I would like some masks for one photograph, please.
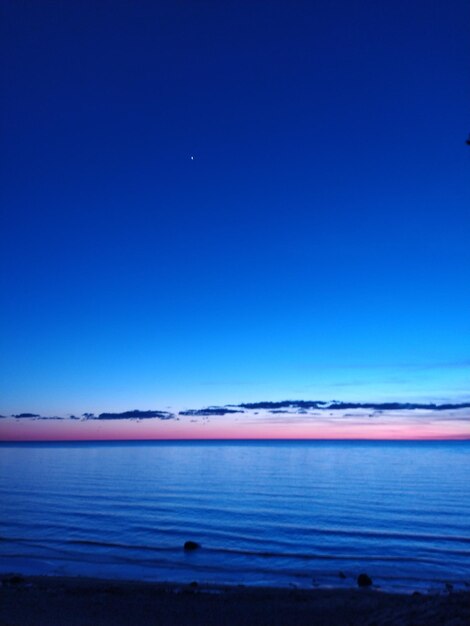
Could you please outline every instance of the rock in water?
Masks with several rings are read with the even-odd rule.
[[[199,543],[192,541],[186,541],[184,544],[184,551],[190,552],[188,551],[193,551],[201,547]]]
[[[358,576],[357,581],[357,583],[359,587],[368,587],[372,585],[372,580],[367,574],[363,573],[362,573]]]

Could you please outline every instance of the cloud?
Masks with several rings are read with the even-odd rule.
[[[65,419],[65,418],[58,416],[41,416],[40,414],[28,413],[20,413],[22,414],[17,414],[11,415],[12,418],[19,419],[43,420],[61,420]],[[6,417],[4,416],[0,416],[1,417]]]
[[[145,411],[137,410],[124,411],[126,412],[117,413],[107,412],[99,414],[97,417],[87,417],[87,419],[100,420],[109,420],[132,419],[152,419],[169,420],[175,418],[174,414],[166,411],[148,410]]]
[[[244,413],[243,410],[232,409],[223,407],[208,407],[208,408],[196,410],[190,410],[180,411],[178,415],[189,416],[222,416],[227,414]]]
[[[269,410],[271,412],[283,412],[282,409],[300,409],[304,410],[311,409],[330,409],[339,410],[362,409],[377,411],[389,411],[412,410],[418,409],[422,410],[439,411],[444,411],[457,409],[470,408],[470,402],[466,403],[458,403],[454,404],[450,403],[443,404],[429,403],[410,403],[390,402],[376,403],[332,401],[328,402],[320,401],[290,400],[273,402],[268,401],[249,403],[242,403],[238,405],[227,405],[241,407],[247,409]]]
[[[35,419],[42,420],[61,420],[65,419],[65,418],[58,416],[48,416],[46,417],[40,416]]]

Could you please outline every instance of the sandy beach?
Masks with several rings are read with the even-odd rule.
[[[467,626],[470,622],[470,592],[400,595],[371,590],[306,590],[236,587],[209,587],[196,584],[179,585],[116,581],[81,578],[3,576],[0,591],[0,626],[122,626],[131,624],[169,626],[191,625],[196,626],[233,626],[242,624],[262,626],[307,625],[371,626],[376,625],[438,625]]]

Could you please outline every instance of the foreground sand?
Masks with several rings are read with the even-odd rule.
[[[170,626],[193,625],[197,626],[254,625],[284,626],[399,625],[435,625],[470,626],[470,592],[448,593],[440,595],[398,595],[369,590],[317,590],[259,589],[240,587],[207,587],[194,584],[186,586],[135,582],[107,581],[82,578],[38,577],[3,577],[0,591],[0,626],[104,626],[139,625]]]

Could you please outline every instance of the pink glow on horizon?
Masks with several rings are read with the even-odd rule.
[[[206,424],[187,421],[133,420],[54,420],[2,419],[0,423],[0,441],[30,441],[145,440],[258,439],[364,439],[407,440],[470,439],[470,421],[448,417],[442,420],[437,417],[433,420],[427,419],[420,421],[407,416],[389,416],[383,415],[380,421],[368,421],[352,418],[348,421],[323,418],[313,421],[275,422],[263,421],[263,415],[258,423],[251,421],[242,422],[223,419]]]

